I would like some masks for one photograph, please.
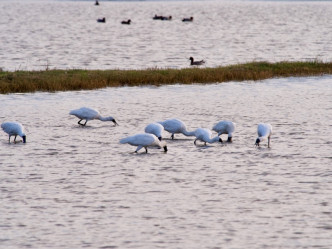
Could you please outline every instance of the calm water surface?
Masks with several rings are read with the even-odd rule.
[[[172,2],[167,1],[149,2],[101,2],[101,6],[93,6],[94,1],[9,1],[0,1],[0,67],[6,70],[37,70],[49,68],[120,69],[136,69],[162,67],[173,68],[184,68],[189,66],[188,58],[192,56],[197,59],[205,59],[208,67],[241,63],[256,60],[276,61],[289,60],[315,60],[332,61],[332,21],[332,2],[288,1],[187,1]],[[151,19],[155,14],[174,17],[172,21],[156,21]],[[194,16],[194,23],[183,23],[181,18]],[[121,20],[132,19],[132,25],[121,25]],[[96,18],[106,17],[106,23],[97,23]]]
[[[332,242],[332,158],[331,154],[332,136],[332,97],[331,77],[274,79],[258,82],[233,83],[206,85],[152,87],[114,88],[92,91],[1,95],[0,121],[19,120],[27,129],[27,143],[9,144],[5,133],[0,133],[0,197],[0,248],[11,248],[198,248],[332,248]],[[153,148],[147,153],[134,154],[135,147],[119,144],[119,140],[126,136],[141,132],[148,123],[178,116],[185,122],[190,130],[199,127],[211,128],[213,124],[222,119],[231,119],[238,125],[231,144],[193,145],[193,138],[178,135],[174,141],[168,140],[168,154]],[[79,126],[75,117],[68,115],[70,110],[83,106],[98,108],[102,114],[115,116],[121,126],[114,127],[108,122],[92,121],[84,128]],[[260,149],[254,147],[256,136],[256,127],[259,122],[270,122],[273,126],[272,148],[268,149],[265,142]],[[166,138],[171,135],[164,132]]]

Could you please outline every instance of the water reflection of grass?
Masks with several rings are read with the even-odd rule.
[[[33,71],[20,71],[10,72],[0,71],[0,93],[18,93],[40,91],[47,91],[51,92],[56,91],[85,90],[108,87],[131,86],[176,84],[211,83],[232,81],[259,80],[276,77],[303,76],[312,76],[326,74],[332,74],[332,62],[326,62],[312,61],[310,62],[280,62],[276,63],[260,62],[255,62],[212,68],[163,69],[129,70],[55,70]]]

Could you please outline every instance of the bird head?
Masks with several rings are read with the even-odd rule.
[[[115,125],[116,127],[118,125],[119,127],[119,125],[114,118],[112,121]]]

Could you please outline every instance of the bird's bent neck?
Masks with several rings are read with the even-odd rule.
[[[183,133],[184,135],[189,136],[194,136],[195,134],[195,132],[194,131],[190,131],[184,130]]]

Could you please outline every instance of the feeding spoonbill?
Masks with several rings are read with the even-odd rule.
[[[164,148],[164,151],[167,152],[167,150],[168,150],[165,142],[164,141],[160,141],[155,135],[146,133],[142,133],[144,134],[138,134],[124,138],[120,140],[120,143],[123,144],[127,143],[134,146],[137,146],[135,153],[136,153],[141,149],[144,147],[146,151],[147,154],[148,152],[148,147],[153,147]]]
[[[15,136],[14,141],[15,144],[16,142],[16,137],[18,136],[22,137],[23,141],[23,143],[26,143],[26,136],[24,132],[24,128],[20,123],[16,122],[5,122],[1,124],[1,128],[9,135],[9,142],[10,144],[10,140],[11,136]]]
[[[174,139],[174,134],[179,133],[181,133],[185,135],[186,136],[195,136],[195,135],[194,131],[190,132],[191,131],[187,131],[186,125],[181,120],[177,119],[168,119],[168,120],[157,122],[163,126],[165,130],[172,134],[170,138]]]
[[[268,140],[268,148],[270,148],[270,141],[272,133],[272,126],[270,124],[260,123],[259,125],[258,123],[257,132],[258,136],[255,143],[256,146],[259,146],[260,142],[261,142],[267,138]]]
[[[164,131],[164,127],[161,124],[157,123],[152,123],[148,125],[145,128],[145,132],[151,134],[155,134],[153,135],[157,136],[160,141],[162,140],[162,132]]]
[[[232,135],[235,129],[235,124],[231,121],[229,121],[223,120],[214,125],[212,129],[213,129],[213,131],[217,132],[219,136],[223,134],[228,134],[228,138],[227,142],[232,142]]]
[[[89,108],[85,107],[81,107],[83,108],[73,110],[68,114],[73,115],[80,119],[78,122],[79,125],[85,126],[86,124],[89,120],[98,119],[102,121],[111,121],[116,125],[114,126],[118,125],[116,121],[113,117],[102,117],[99,112],[99,111]],[[83,125],[81,122],[82,120],[86,120],[86,121]]]
[[[205,61],[204,60],[198,61],[194,61],[194,59],[195,58],[191,57],[188,59],[192,62],[189,64],[193,66],[194,65],[201,65],[205,64]]]
[[[222,139],[219,137],[218,136],[211,138],[212,134],[212,132],[208,129],[203,128],[199,128],[194,131],[196,139],[195,139],[194,143],[196,146],[196,141],[199,140],[205,143],[206,146],[206,143],[213,143],[218,142],[222,143]]]

